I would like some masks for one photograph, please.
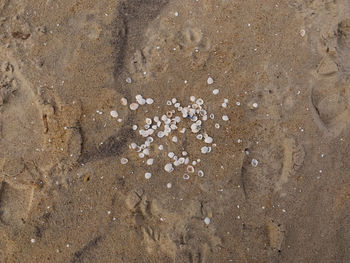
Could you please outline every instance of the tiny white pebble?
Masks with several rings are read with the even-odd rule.
[[[210,77],[207,79],[207,83],[210,85],[213,84],[214,81],[212,77]]]
[[[172,141],[176,143],[178,142],[178,140],[177,136],[173,136]]]
[[[209,219],[211,218],[207,217],[204,219],[205,224],[208,225],[209,225],[211,220]]]
[[[164,149],[163,145],[159,145],[158,148],[159,150],[163,150]]]
[[[258,108],[258,103],[254,103],[251,105],[255,108]]]
[[[253,167],[257,167],[258,163],[258,160],[254,159],[251,160],[251,164]]]
[[[147,165],[152,165],[154,161],[155,160],[151,158],[146,161]]]
[[[167,187],[168,189],[172,188],[172,184],[171,183],[167,183]]]
[[[138,127],[137,125],[133,125],[132,128],[135,132],[136,131]]]
[[[132,81],[130,77],[127,77],[126,80],[126,82],[130,84]]]
[[[226,121],[230,120],[229,119],[227,115],[223,115],[222,118],[222,120]]]
[[[219,93],[219,89],[215,89],[212,91],[214,95],[220,94]]]
[[[148,179],[150,179],[152,175],[150,174],[152,173],[146,172],[145,174],[145,178]]]
[[[35,239],[33,237],[31,240],[31,243],[35,243]]]
[[[176,12],[173,14],[177,17],[179,14],[180,13]]]

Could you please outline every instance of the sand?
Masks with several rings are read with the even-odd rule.
[[[349,262],[350,163],[348,159],[350,143],[350,3],[345,0],[288,0],[284,1],[268,0],[193,0],[185,1],[163,0],[38,1],[0,0],[0,262],[36,263],[41,262],[189,262],[193,263],[250,262]]]

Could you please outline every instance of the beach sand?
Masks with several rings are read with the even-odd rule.
[[[350,262],[350,164],[348,160],[350,145],[350,2],[343,0],[282,0],[193,0],[185,1],[163,0],[38,1],[0,0],[0,262],[36,263],[47,262],[163,262],[219,263],[224,262]]]

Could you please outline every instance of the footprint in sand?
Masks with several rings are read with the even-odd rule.
[[[253,144],[249,147],[245,149],[245,155],[243,159],[241,171],[241,179],[244,193],[247,199],[258,202],[263,197],[269,196],[273,191],[273,185],[279,180],[283,164],[283,149],[282,145],[269,143],[260,141],[259,144]],[[255,159],[259,163],[253,163]]]
[[[283,141],[283,165],[281,174],[279,179],[275,186],[275,192],[282,190],[283,185],[287,182],[290,176],[294,175],[297,170],[301,167],[304,161],[305,155],[305,153],[304,148],[296,143],[295,139],[291,138],[285,138]]]
[[[339,66],[340,70],[347,75],[350,74],[350,19],[346,19],[341,21],[338,25],[336,35],[336,62]]]
[[[14,226],[19,226],[24,224],[27,217],[30,209],[32,205],[34,193],[34,187],[26,185],[18,184],[11,184],[5,181],[0,184],[0,220],[2,224]]]
[[[333,77],[318,81],[313,87],[310,98],[311,106],[311,110],[314,120],[321,131],[328,137],[336,137],[342,133],[350,125],[350,83],[348,79],[335,81]]]

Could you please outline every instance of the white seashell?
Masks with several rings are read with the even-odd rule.
[[[157,134],[157,135],[159,138],[163,138],[165,134],[164,133],[163,131],[159,131]]]
[[[257,167],[258,163],[258,160],[254,159],[251,160],[251,164],[253,167]]]
[[[126,158],[121,158],[121,164],[127,164],[128,163],[128,159]]]
[[[213,142],[213,138],[209,136],[206,136],[204,140],[204,142],[209,144]]]
[[[136,100],[140,105],[144,105],[146,102],[146,100],[142,97],[143,96],[139,94],[135,96]]]
[[[164,167],[164,170],[170,173],[171,172],[174,170],[173,165],[171,163],[167,163]]]
[[[146,103],[150,105],[153,104],[154,100],[151,98],[147,98],[146,101]]]
[[[181,120],[182,119],[178,116],[177,115],[174,119],[176,123],[179,123]]]
[[[201,126],[196,123],[194,123],[191,125],[191,129],[192,133],[198,133],[200,131],[201,127]]]
[[[130,109],[133,110],[137,110],[139,106],[139,104],[137,103],[131,103],[130,105]]]
[[[151,173],[147,172],[145,174],[145,178],[148,179],[150,179],[152,175]]]
[[[124,96],[123,99],[122,97],[120,101],[123,106],[126,106],[128,101],[127,100]]]
[[[110,110],[110,114],[113,118],[117,118],[118,116],[118,112],[114,110],[112,110],[111,112]]]
[[[214,83],[214,81],[212,77],[208,77],[207,82],[208,85],[210,85]]]
[[[229,119],[227,115],[223,115],[222,118],[222,120],[226,121],[230,120]]]
[[[175,124],[171,124],[170,126],[171,130],[176,130],[178,128]]]
[[[183,179],[187,180],[191,178],[190,177],[188,174],[184,174],[183,177]]]
[[[219,89],[214,89],[213,92],[214,96],[215,95],[219,94]]]
[[[177,160],[176,160],[173,162],[174,166],[179,166],[180,164],[181,163]]]
[[[203,154],[207,154],[206,153],[210,152],[209,147],[205,146],[204,145],[201,149],[201,153]]]
[[[188,165],[186,170],[187,170],[188,173],[194,173],[194,167],[192,165]]]
[[[147,165],[153,165],[154,159],[151,158],[146,161]]]

